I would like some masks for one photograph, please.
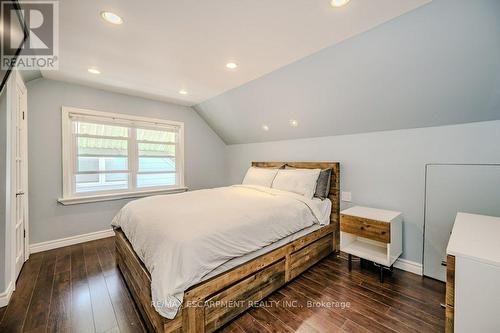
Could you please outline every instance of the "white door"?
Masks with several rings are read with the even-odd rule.
[[[14,224],[15,243],[13,247],[15,250],[15,278],[17,279],[23,265],[28,256],[26,249],[27,245],[26,234],[25,230],[27,226],[26,220],[27,216],[27,121],[27,93],[26,88],[19,74],[15,74],[15,91],[12,116],[12,122],[14,134],[13,143],[14,146],[12,150],[15,156],[15,166],[13,169],[14,175],[12,175],[13,182],[13,186],[15,190],[15,198],[13,201],[15,205],[14,214],[15,220]]]

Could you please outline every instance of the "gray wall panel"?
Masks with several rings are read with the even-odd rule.
[[[424,252],[424,274],[439,280],[446,281],[446,269],[441,265],[441,261],[446,259],[446,249],[457,212],[496,216],[500,217],[500,165],[431,165],[427,166],[426,189],[425,233]]]

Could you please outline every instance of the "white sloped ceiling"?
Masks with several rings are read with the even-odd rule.
[[[202,103],[194,107],[227,144],[232,144],[345,134],[375,131],[422,127],[500,119],[500,0],[469,1],[465,0],[435,0],[429,4],[401,16],[362,34],[351,38]],[[300,124],[295,128],[288,124],[292,118]],[[268,131],[261,130],[264,123],[269,127]]]
[[[429,0],[353,0],[343,8],[333,8],[328,0],[97,0],[65,0],[59,2],[60,40],[59,70],[41,72],[45,78],[74,82],[111,90],[189,105],[194,105],[261,76],[336,43],[363,32],[430,2]],[[114,26],[100,18],[101,11],[110,11],[122,16],[124,24]],[[240,65],[236,71],[227,71],[224,65],[231,61]],[[100,69],[101,75],[93,75],[86,72],[89,67]],[[184,89],[188,94],[179,94]]]

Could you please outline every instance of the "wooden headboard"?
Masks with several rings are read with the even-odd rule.
[[[340,162],[252,162],[252,166],[264,168],[279,168],[287,165],[294,168],[317,169],[323,169],[332,168],[333,170],[331,177],[329,197],[332,203],[330,218],[331,224],[335,225],[336,228],[335,233],[335,242],[336,252],[339,252],[340,236]]]

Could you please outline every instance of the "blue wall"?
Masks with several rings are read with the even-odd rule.
[[[229,178],[232,183],[240,183],[251,161],[337,161],[341,163],[341,190],[352,192],[352,204],[399,211],[403,213],[403,258],[418,263],[422,263],[424,215],[425,167],[426,163],[463,163],[467,164],[500,163],[500,120],[438,127],[400,130],[304,139],[235,145],[228,146],[228,156]],[[349,204],[342,201],[342,208],[346,208]]]
[[[150,117],[185,122],[185,183],[191,190],[221,186],[227,182],[225,174],[225,144],[199,116],[195,111],[187,107],[119,94],[69,83],[43,79],[28,82],[29,177],[30,243],[36,243],[109,229],[112,218],[116,213],[128,200],[120,200],[65,206],[56,202],[62,195],[61,128],[61,107],[65,106]]]

